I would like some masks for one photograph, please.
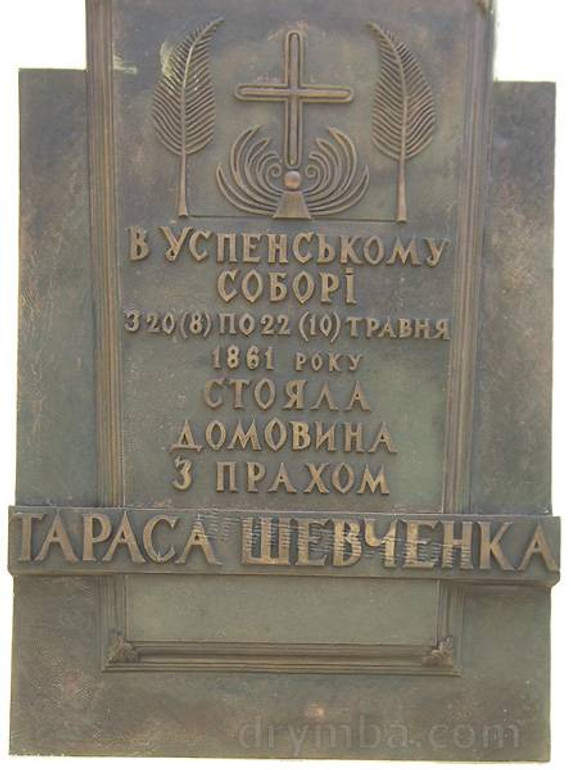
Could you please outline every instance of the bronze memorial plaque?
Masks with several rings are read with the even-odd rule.
[[[24,71],[21,78],[22,212],[17,504],[10,511],[10,567],[15,583],[12,751],[17,754],[293,757],[464,760],[546,760],[549,755],[549,591],[559,578],[559,530],[550,505],[551,237],[554,90],[550,84],[492,83],[494,7],[483,0],[88,0],[88,71]]]

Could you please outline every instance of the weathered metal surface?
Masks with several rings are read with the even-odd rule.
[[[16,585],[12,751],[19,753],[536,760],[548,757],[549,590],[559,577],[559,521],[551,516],[549,480],[553,89],[547,85],[496,84],[490,81],[493,17],[487,2],[418,0],[267,4],[171,0],[88,0],[89,73],[24,73],[22,77],[22,218],[19,448],[17,501],[10,514],[10,566]]]

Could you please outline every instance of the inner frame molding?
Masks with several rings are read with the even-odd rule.
[[[123,455],[120,341],[113,304],[120,291],[116,257],[117,227],[113,117],[112,3],[88,0],[88,101],[90,121],[91,227],[98,338],[97,361],[97,417],[99,503],[118,506],[125,504]],[[221,642],[205,645],[194,642],[175,642],[161,645],[128,639],[126,590],[127,576],[102,579],[102,635],[104,647],[104,671],[122,667],[205,669],[227,671],[333,671],[350,673],[359,671],[424,672],[457,672],[451,642],[456,636],[449,627],[459,589],[440,583],[437,632],[431,647],[378,645],[303,645],[257,644],[233,645],[231,650]],[[476,20],[476,32],[468,53],[470,80],[465,111],[474,111],[473,119],[466,121],[464,141],[469,161],[461,189],[458,241],[461,245],[455,302],[461,308],[448,379],[448,408],[443,475],[442,512],[465,513],[472,433],[476,338],[477,292],[481,251],[484,174],[479,173],[487,140],[487,109],[492,87],[490,78],[493,25],[485,15]]]
[[[427,635],[427,643],[384,643],[380,639],[378,644],[296,643],[277,643],[269,641],[233,641],[230,632],[227,640],[138,639],[131,636],[129,630],[133,609],[130,596],[129,575],[100,578],[101,596],[101,663],[103,672],[148,671],[170,671],[174,670],[249,673],[333,673],[342,674],[373,673],[459,676],[464,588],[461,584],[442,581],[421,581],[435,590],[435,603]],[[315,580],[315,578],[295,578],[274,576],[267,581]],[[337,592],[341,582],[330,578],[321,579],[335,584]],[[256,576],[240,576],[239,581],[253,580]],[[221,580],[221,576],[202,576],[207,580]],[[382,607],[382,595],[379,591],[379,603]],[[183,580],[192,579],[184,575]]]

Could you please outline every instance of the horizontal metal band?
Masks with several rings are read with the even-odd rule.
[[[429,578],[497,582],[555,584],[559,577],[560,519],[550,516],[460,516],[428,514],[316,514],[308,512],[213,511],[181,509],[15,507],[10,509],[9,568],[13,575],[160,574],[233,574],[312,575],[338,577]]]

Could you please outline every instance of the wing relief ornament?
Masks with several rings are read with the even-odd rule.
[[[239,85],[236,90],[237,98],[244,101],[276,102],[283,104],[283,151],[281,156],[271,145],[271,140],[261,135],[259,126],[250,127],[238,137],[231,149],[229,169],[218,166],[216,176],[220,191],[233,206],[248,213],[271,216],[276,219],[309,219],[337,214],[350,208],[361,200],[369,186],[369,174],[367,166],[359,163],[355,145],[345,133],[335,128],[328,128],[329,137],[316,139],[315,149],[309,153],[307,163],[303,163],[303,112],[305,104],[346,104],[353,101],[353,90],[345,87],[308,84],[304,82],[304,42],[300,31],[289,31],[285,37],[283,80],[278,83]]]
[[[196,30],[183,39],[173,50],[163,67],[163,74],[155,89],[152,115],[158,139],[179,161],[178,202],[178,217],[188,217],[187,175],[188,157],[206,147],[213,138],[215,121],[215,99],[210,67],[210,46],[213,35],[224,19],[218,19]]]

